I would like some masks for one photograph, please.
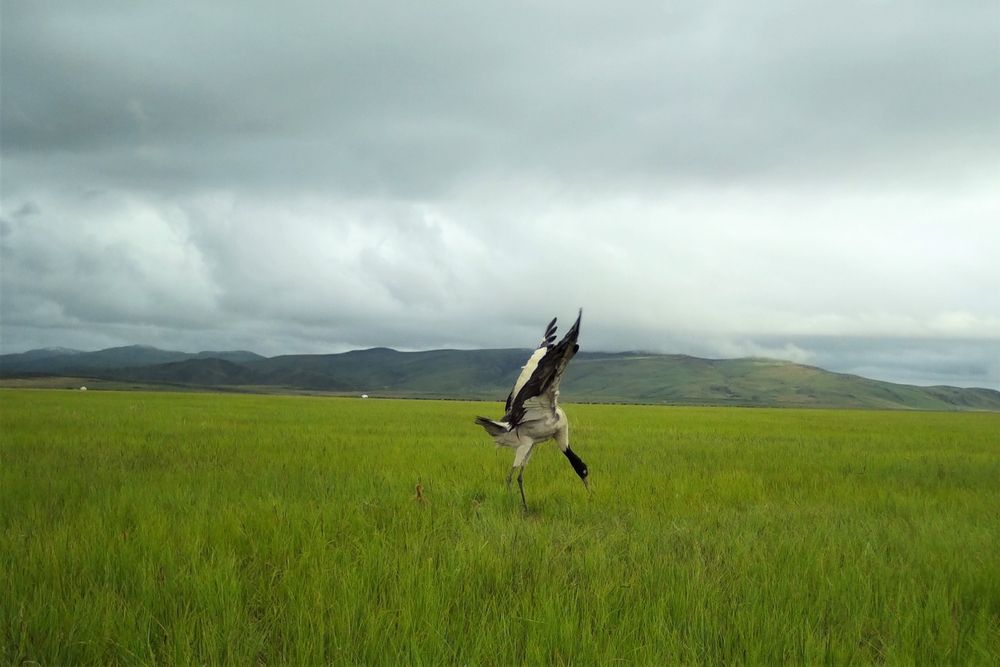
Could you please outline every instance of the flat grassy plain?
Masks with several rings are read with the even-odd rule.
[[[538,664],[901,663],[1000,663],[1000,414],[568,405],[574,448],[589,464],[594,495],[588,495],[555,445],[541,445],[524,476],[531,513],[503,485],[512,452],[496,449],[472,420],[476,414],[499,416],[502,404],[170,393],[3,390],[0,404],[0,661],[13,664],[278,663]]]

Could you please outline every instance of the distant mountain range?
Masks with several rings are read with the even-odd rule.
[[[124,386],[164,386],[232,391],[365,393],[380,396],[501,400],[505,397],[529,352],[523,349],[400,351],[378,348],[326,355],[286,355],[269,358],[247,351],[185,353],[143,346],[126,346],[91,352],[53,348],[0,356],[0,378],[90,378],[116,382]],[[562,385],[562,398],[569,402],[610,402],[666,404],[1000,411],[1000,392],[988,389],[964,389],[952,387],[919,387],[878,381],[784,361],[753,358],[721,360],[662,354],[581,352],[569,368]]]

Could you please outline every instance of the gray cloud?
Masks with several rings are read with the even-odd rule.
[[[389,3],[178,3],[160,6],[109,1],[4,3],[2,29],[2,344],[5,350],[57,344],[86,347],[137,341],[185,349],[247,347],[267,353],[388,345],[405,348],[528,345],[541,321],[585,305],[591,349],[643,349],[716,355],[766,354],[883,376],[1000,385],[994,350],[1000,347],[999,219],[1000,133],[1000,11],[994,2],[932,3],[652,3],[613,8],[556,2],[485,6],[451,3],[407,7]]]
[[[953,173],[982,151],[982,140],[996,135],[999,100],[995,3],[979,2],[948,12],[935,3],[747,6],[744,10],[717,3],[589,10],[556,3],[471,8],[461,3],[406,9],[394,4],[294,3],[288,6],[174,3],[168,8],[125,6],[10,4],[5,14],[5,147],[19,158],[55,150],[87,154],[113,183],[178,182],[187,186],[258,184],[291,188],[301,184],[354,194],[433,195],[489,171],[531,173],[617,188],[643,182],[804,177],[823,180],[865,178],[908,170]]]

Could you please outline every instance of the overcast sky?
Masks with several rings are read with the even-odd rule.
[[[0,346],[5,353],[52,345],[89,349],[136,343],[181,350],[248,349],[269,355],[386,346],[407,349],[533,346],[553,314],[567,323],[583,307],[582,345],[588,350],[641,350],[721,357],[765,355],[896,381],[1000,388],[1000,2],[984,1],[748,2],[264,2],[2,1],[2,165]]]

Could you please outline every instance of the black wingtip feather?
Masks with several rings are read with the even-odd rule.
[[[552,347],[556,338],[556,334],[557,326],[556,328],[557,317],[555,317],[547,324],[540,347]]]

